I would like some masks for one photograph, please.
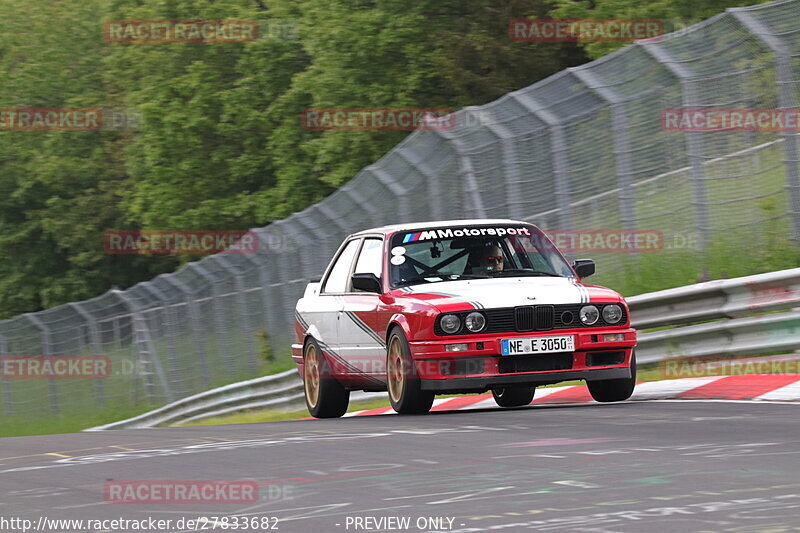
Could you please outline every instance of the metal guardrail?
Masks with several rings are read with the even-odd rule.
[[[679,326],[661,330],[640,333],[636,360],[643,364],[659,362],[680,357],[744,356],[792,351],[800,347],[800,311],[791,310],[800,306],[800,268],[745,277],[707,282],[640,295],[628,299],[634,326],[640,329]],[[86,431],[140,428],[182,423],[253,409],[268,408],[285,411],[304,408],[303,384],[294,369],[282,373],[232,384],[182,399],[155,410],[130,419],[92,428]],[[357,400],[377,397],[381,393],[353,393],[350,400]]]
[[[278,374],[253,379],[224,386],[182,399],[141,415],[128,419],[84,430],[92,431],[145,428],[166,425],[175,425],[253,409],[273,409],[279,411],[289,411],[305,409],[303,383],[296,370],[292,369]],[[375,393],[353,392],[350,397],[352,401],[371,399],[381,394]]]
[[[641,363],[652,363],[679,357],[730,357],[791,351],[800,348],[800,312],[791,310],[800,306],[800,268],[731,279],[718,280],[639,295],[628,299],[634,326],[639,329],[679,326],[657,331],[640,333],[636,360]]]
[[[627,299],[633,318],[633,326],[642,329],[665,326],[672,326],[725,318],[736,318],[766,312],[800,307],[800,268],[730,279],[717,280],[639,295]]]

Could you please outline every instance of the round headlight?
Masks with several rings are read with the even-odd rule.
[[[485,328],[486,322],[484,315],[478,312],[471,312],[466,316],[465,320],[465,324],[468,330],[474,333],[479,332]]]
[[[440,321],[441,329],[446,333],[451,334],[455,333],[461,329],[461,321],[458,316],[450,314],[442,316]]]
[[[604,321],[609,324],[614,324],[620,321],[622,317],[622,310],[620,306],[615,304],[604,306],[602,312],[602,316]]]
[[[597,307],[593,305],[587,305],[589,306],[584,306],[580,309],[579,316],[582,323],[586,325],[593,325],[598,321],[600,314]]]

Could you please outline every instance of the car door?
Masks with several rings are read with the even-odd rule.
[[[344,306],[344,296],[350,288],[350,278],[354,262],[361,244],[361,238],[356,238],[349,241],[342,247],[325,276],[315,310],[311,311],[312,317],[311,322],[316,326],[317,330],[315,337],[323,351],[328,355],[328,359],[334,373],[340,375],[352,373],[352,368],[344,360],[340,352],[340,331],[339,324]]]
[[[348,291],[343,297],[343,306],[339,322],[340,354],[351,364],[366,375],[382,377],[385,373],[385,343],[377,323],[378,317],[377,309],[380,302],[380,295],[372,292],[358,291],[352,287],[352,282]],[[352,273],[371,273],[382,279],[383,251],[384,246],[382,237],[365,237]]]

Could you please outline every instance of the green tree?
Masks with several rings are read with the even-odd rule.
[[[601,19],[658,19],[663,21],[666,32],[679,30],[723,12],[729,7],[745,6],[757,3],[752,0],[672,0],[668,2],[655,0],[554,0],[555,7],[550,14],[554,18]],[[591,58],[596,59],[630,43],[620,42],[585,42],[580,44]]]

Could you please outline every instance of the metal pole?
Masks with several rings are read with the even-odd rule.
[[[472,210],[474,218],[486,218],[486,211],[483,202],[480,189],[471,160],[465,149],[463,142],[459,140],[456,134],[451,131],[437,130],[434,132],[451,142],[453,147],[458,156],[459,168],[459,173],[465,184],[464,192],[472,205]]]
[[[69,303],[68,306],[84,319],[89,329],[91,344],[91,349],[94,353],[91,355],[100,355],[102,350],[102,344],[100,338],[99,330],[97,326],[97,322],[91,314],[81,307],[82,303]],[[103,408],[106,402],[105,389],[105,383],[103,379],[95,379],[95,390],[98,403]],[[113,362],[112,369],[113,371]]]
[[[779,109],[790,110],[796,108],[796,100],[794,92],[797,82],[794,78],[792,66],[792,52],[786,42],[759,19],[752,15],[749,8],[730,8],[725,10],[736,19],[748,31],[754,35],[773,51],[776,59],[776,72],[778,88]],[[792,240],[795,246],[800,245],[800,172],[798,168],[800,160],[796,133],[785,131],[781,133],[784,141],[784,163],[787,175],[787,186],[790,198],[790,214],[792,222]]]
[[[702,156],[703,150],[703,140],[700,133],[692,132],[686,134],[686,145],[690,166],[690,173],[694,194],[694,202],[695,222],[698,232],[698,243],[701,254],[702,267],[704,279],[708,277],[707,248],[709,241],[710,228],[705,180],[704,161]],[[689,108],[698,106],[701,99],[694,81],[695,77],[694,73],[664,49],[653,43],[639,43],[643,50],[662,64],[680,80],[682,89],[683,106]]]
[[[110,292],[117,296],[125,305],[128,309],[132,318],[132,341],[134,348],[139,344],[143,344],[142,348],[146,351],[144,355],[148,358],[158,379],[165,398],[169,401],[173,401],[174,397],[173,391],[170,387],[162,368],[160,360],[152,342],[152,338],[145,317],[141,314],[141,310],[138,304],[124,291],[112,290]],[[148,377],[144,375],[145,385],[151,398],[155,397],[154,390],[154,385]],[[138,331],[138,335],[145,335],[137,339],[137,325],[143,329]]]
[[[258,366],[253,339],[254,335],[254,329],[252,326],[251,316],[247,304],[247,296],[245,290],[245,285],[242,272],[237,266],[233,264],[231,259],[224,254],[219,254],[215,256],[215,260],[222,263],[227,270],[232,273],[234,278],[236,297],[239,310],[239,321],[243,326],[243,330],[245,334],[245,343],[247,351],[249,367],[251,372],[255,373]]]
[[[52,356],[50,331],[46,324],[33,313],[27,313],[23,315],[40,331],[40,337],[43,350],[43,356]],[[58,397],[58,389],[54,378],[48,379],[50,405],[52,414],[58,415],[60,411]]]
[[[178,353],[175,340],[177,319],[176,312],[169,303],[169,299],[156,287],[150,282],[141,283],[141,289],[146,291],[159,301],[161,310],[164,318],[162,322],[168,346],[169,360],[169,371],[171,387],[175,397],[181,397],[185,395],[187,391],[179,384],[182,381],[181,376],[181,369],[178,362]],[[165,280],[175,274],[159,275],[160,278]]]
[[[183,300],[187,306],[187,312],[189,319],[189,327],[197,353],[201,379],[204,386],[208,387],[210,384],[210,379],[206,352],[204,343],[202,338],[204,329],[203,322],[196,307],[196,302],[192,296],[192,291],[186,284],[173,275],[163,276],[162,279],[177,289],[183,295]],[[157,294],[165,308],[168,307],[161,292],[158,290]],[[171,351],[174,345],[170,340]]]
[[[569,160],[567,155],[568,147],[560,118],[550,111],[536,100],[533,96],[527,93],[516,92],[508,95],[547,125],[550,132],[551,153],[556,187],[556,204],[559,209],[558,220],[562,230],[572,229],[574,224],[571,204],[571,188],[569,180]]]
[[[11,385],[11,380],[4,376],[2,381],[3,385],[3,395],[6,415],[11,415],[14,413],[13,402],[13,395]],[[7,340],[5,336],[0,336],[0,360],[9,355]]]
[[[233,358],[230,341],[230,337],[226,325],[227,316],[222,307],[223,304],[219,290],[219,285],[216,280],[205,268],[200,266],[199,263],[188,263],[187,268],[193,269],[196,273],[207,281],[211,287],[212,291],[212,302],[215,326],[219,340],[218,345],[220,349],[220,356],[224,363],[224,368],[230,368],[233,364]]]
[[[431,220],[440,220],[444,218],[444,202],[442,194],[441,184],[437,174],[426,164],[422,160],[418,160],[412,157],[413,152],[404,148],[398,148],[396,151],[397,155],[404,159],[409,165],[416,170],[426,179],[427,193],[427,197],[429,208],[429,216]]]
[[[383,169],[374,164],[366,169],[376,177],[378,181],[388,188],[398,202],[399,218],[398,223],[405,223],[410,221],[412,217],[408,196],[406,188],[397,182],[396,178],[391,175]]]

